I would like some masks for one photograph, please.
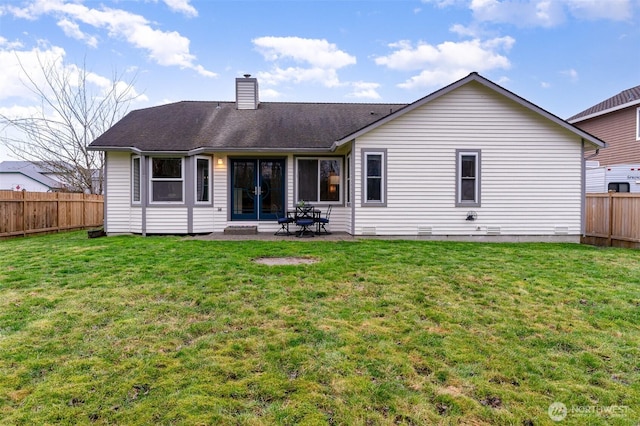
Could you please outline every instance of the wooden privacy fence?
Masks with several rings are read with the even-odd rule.
[[[585,212],[585,234],[582,239],[583,243],[598,245],[623,247],[640,248],[640,194],[616,193],[591,193],[586,195]]]
[[[68,230],[103,226],[104,197],[100,195],[96,195],[76,193],[54,193],[32,192],[0,191],[0,238],[16,236],[24,236],[30,234],[56,232]]]

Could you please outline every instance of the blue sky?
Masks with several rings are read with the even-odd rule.
[[[475,71],[564,119],[627,88],[640,84],[640,0],[436,0],[354,1],[110,0],[0,0],[0,112],[10,116],[28,114],[39,102],[23,85],[19,62],[36,77],[37,59],[55,61],[60,68],[86,63],[98,91],[117,73],[127,82],[136,77],[134,89],[140,95],[130,108],[135,109],[182,100],[234,100],[234,79],[248,72],[259,79],[261,101],[358,102],[412,102]],[[0,160],[9,159],[6,149],[0,146]]]

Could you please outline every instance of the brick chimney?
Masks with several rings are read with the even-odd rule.
[[[258,108],[259,102],[259,97],[258,82],[256,78],[251,78],[251,74],[245,74],[243,78],[236,78],[236,106],[238,110],[244,110],[248,109],[253,110]]]

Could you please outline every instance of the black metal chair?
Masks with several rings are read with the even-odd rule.
[[[274,235],[286,235],[288,236],[293,234],[289,230],[289,224],[294,222],[294,219],[287,215],[283,216],[282,214],[284,213],[278,205],[275,212],[276,216],[278,225],[280,225],[280,229],[278,229]]]
[[[297,231],[296,236],[299,237],[313,237],[314,233],[312,229],[310,229],[314,224],[313,218],[306,218],[302,217],[295,220],[297,226],[301,227],[301,230]]]
[[[297,206],[296,205],[295,219],[295,223],[300,229],[296,233],[296,237],[314,237],[314,232],[311,228],[315,225],[314,214],[314,209],[312,205],[306,204],[302,204]]]
[[[328,235],[332,232],[328,232],[325,226],[326,225],[330,222],[330,216],[332,208],[331,204],[329,207],[328,205],[327,211],[325,217],[321,217],[316,219],[316,221],[318,225],[317,234]]]

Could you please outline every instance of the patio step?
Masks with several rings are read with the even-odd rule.
[[[257,226],[229,226],[224,229],[224,234],[233,235],[249,235],[258,234],[258,230]]]

